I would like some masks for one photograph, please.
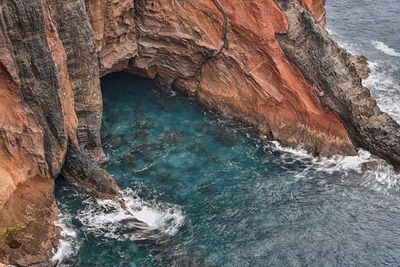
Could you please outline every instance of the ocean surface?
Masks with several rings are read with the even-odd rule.
[[[366,56],[369,60],[371,71],[371,75],[363,84],[370,89],[372,94],[377,101],[381,109],[389,114],[398,122],[400,122],[400,0],[382,0],[378,1],[368,0],[327,0],[326,4],[327,16],[327,30],[335,41],[352,53]]]
[[[155,89],[151,82],[128,74],[116,73],[102,79],[104,105],[102,139],[108,158],[103,167],[112,174],[122,189],[122,197],[129,213],[112,201],[95,199],[74,185],[58,178],[56,182],[56,197],[61,214],[57,223],[63,230],[63,239],[52,260],[56,266],[384,266],[400,266],[400,208],[399,175],[394,173],[391,167],[378,159],[378,170],[363,169],[364,163],[377,159],[361,149],[355,157],[315,158],[300,150],[282,148],[277,142],[270,142],[247,127],[202,109],[195,101],[174,93],[165,94]],[[374,1],[340,1],[327,0],[328,29],[333,38],[352,52],[365,55],[371,62],[372,74],[365,83],[377,97],[380,107],[399,121],[400,78],[399,74],[400,64],[399,3],[395,1],[379,1],[379,8]]]

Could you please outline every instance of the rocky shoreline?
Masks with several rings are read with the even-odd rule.
[[[5,0],[0,5],[0,112],[0,228],[4,230],[1,237],[0,262],[23,266],[50,265],[51,248],[57,243],[59,229],[53,225],[58,213],[53,193],[55,178],[61,174],[69,180],[91,189],[97,196],[111,198],[118,193],[118,188],[111,176],[95,164],[104,158],[100,136],[102,109],[100,78],[112,72],[125,71],[153,80],[162,91],[178,90],[194,97],[207,108],[249,124],[271,139],[292,147],[300,145],[316,155],[354,155],[358,146],[364,148],[400,169],[400,126],[379,108],[367,89],[360,84],[367,74],[366,60],[348,53],[331,40],[324,29],[326,13],[323,7],[325,0],[255,1],[249,5],[240,0],[228,1],[106,0],[31,0]]]

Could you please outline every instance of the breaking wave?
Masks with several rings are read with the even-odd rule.
[[[384,43],[379,41],[372,41],[372,43],[375,47],[375,48],[379,50],[387,55],[396,57],[400,57],[400,53],[391,48]]]
[[[179,227],[183,224],[184,218],[183,212],[177,206],[164,203],[159,203],[155,201],[146,201],[140,198],[134,190],[130,189],[123,190],[121,199],[125,206],[123,208],[119,202],[111,200],[99,199],[90,197],[83,201],[85,209],[79,211],[78,218],[83,225],[82,230],[87,233],[91,233],[95,236],[103,236],[119,240],[138,240],[158,238],[164,235],[173,235],[178,231]]]
[[[378,104],[382,111],[386,112],[394,119],[398,122],[400,122],[400,84],[396,80],[395,75],[399,71],[398,67],[394,65],[390,65],[386,62],[369,62],[371,72],[368,78],[363,81],[363,85],[370,89],[373,96],[377,101]]]
[[[170,236],[175,235],[180,227],[184,222],[185,217],[179,206],[153,201],[142,200],[133,189],[128,188],[120,192],[122,196],[118,201],[103,199],[98,199],[88,195],[77,187],[73,186],[67,190],[75,197],[81,198],[83,206],[78,210],[76,215],[65,209],[67,207],[60,207],[63,212],[59,217],[55,224],[62,229],[58,247],[53,250],[52,264],[58,267],[75,266],[75,259],[78,255],[83,240],[82,236],[92,235],[96,237],[106,237],[121,241],[153,240],[160,244]],[[72,220],[79,220],[81,227],[73,226]]]
[[[360,186],[377,191],[385,193],[391,193],[400,189],[400,173],[396,173],[393,167],[383,160],[362,149],[358,149],[358,154],[354,156],[334,156],[329,158],[325,157],[314,157],[301,148],[296,149],[283,147],[277,142],[270,142],[270,144],[265,145],[264,149],[268,154],[268,150],[280,153],[274,160],[279,164],[286,167],[289,171],[292,170],[296,179],[312,179],[324,177],[328,180],[333,180],[340,175],[340,183],[350,184],[354,186]],[[302,172],[297,168],[293,169],[297,163],[303,166]]]
[[[54,224],[62,229],[60,234],[62,238],[59,240],[59,244],[57,249],[53,249],[53,253],[52,262],[55,266],[59,267],[64,266],[69,266],[66,261],[70,258],[77,255],[80,247],[80,242],[78,241],[78,237],[77,230],[73,227],[71,221],[73,217],[69,214],[65,214],[59,213],[59,219]]]

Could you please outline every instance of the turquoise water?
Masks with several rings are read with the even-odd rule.
[[[277,144],[266,140],[242,125],[205,111],[192,100],[172,93],[165,94],[155,89],[151,82],[128,74],[119,73],[109,75],[102,80],[104,111],[102,135],[105,152],[110,156],[104,165],[122,188],[128,210],[147,225],[139,225],[115,202],[95,199],[76,187],[58,178],[56,186],[56,198],[63,217],[59,221],[65,237],[53,261],[60,266],[349,266],[400,265],[400,196],[398,192],[398,175],[394,174],[390,167],[381,162],[378,171],[361,172],[362,164],[372,158],[366,151],[360,151],[358,156],[332,159],[316,159],[299,150],[283,149]]]

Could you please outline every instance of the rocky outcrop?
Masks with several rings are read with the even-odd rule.
[[[62,32],[59,21],[66,18],[55,13],[55,1],[33,0],[34,1],[9,0],[1,2],[0,11],[0,132],[0,261],[21,266],[46,265],[51,255],[51,250],[56,244],[59,229],[54,226],[54,220],[59,216],[54,197],[54,180],[65,167],[65,159],[69,145],[83,152],[79,159],[89,164],[86,144],[79,134],[78,120],[85,123],[87,117],[94,117],[97,124],[90,122],[98,138],[101,118],[101,105],[94,103],[84,108],[78,108],[93,100],[96,91],[101,103],[101,97],[98,78],[98,70],[93,41],[93,53],[87,52],[94,58],[91,66],[84,69],[86,59],[79,59],[82,64],[78,66],[83,76],[76,75],[72,58],[68,56],[70,47],[64,46],[61,36]],[[86,179],[95,172],[99,181],[102,177],[111,178],[92,163],[94,167],[82,173],[74,172],[80,176],[75,179]],[[81,2],[83,20],[87,19],[83,4]],[[91,27],[87,22],[88,36],[92,36]],[[94,83],[93,87],[75,85],[80,82],[85,85]],[[97,75],[89,76],[83,74],[93,72],[92,66]],[[83,92],[81,98],[73,89]],[[77,13],[77,9],[71,8],[68,12]],[[102,152],[100,141],[96,145]],[[93,188],[101,187],[98,182]],[[82,41],[82,47],[88,45]],[[85,110],[76,114],[76,110]],[[71,42],[63,40],[67,45]],[[73,97],[77,99],[76,105]],[[80,149],[79,144],[84,144]]]
[[[355,145],[366,149],[393,164],[396,168],[400,168],[400,126],[391,118],[380,110],[368,89],[362,86],[361,77],[366,76],[365,64],[367,64],[366,59],[361,57],[356,58],[347,52],[330,39],[328,33],[319,26],[311,15],[303,10],[295,1],[277,0],[280,6],[285,13],[289,23],[289,29],[287,34],[278,35],[278,39],[282,48],[289,59],[298,67],[309,82],[318,84],[324,94],[320,96],[321,103],[325,108],[336,112],[345,124],[351,138]]]
[[[0,261],[24,266],[45,261],[51,256],[51,249],[56,238],[57,230],[53,223],[58,214],[53,193],[54,182],[51,176],[57,176],[63,164],[67,145],[67,138],[75,139],[76,117],[73,108],[72,93],[65,65],[66,56],[57,33],[52,22],[46,5],[38,1],[3,1],[1,8],[1,45],[2,49],[1,66],[1,137],[0,161],[1,179],[0,216],[1,238]]]
[[[399,126],[377,107],[368,90],[361,85],[361,78],[369,73],[363,58],[350,55],[331,41],[323,28],[325,21],[324,0],[269,0],[246,2],[239,0],[226,1],[134,0],[3,0],[0,5],[0,224],[2,231],[0,242],[0,262],[26,266],[36,264],[45,265],[50,255],[50,248],[56,243],[58,230],[53,224],[57,211],[53,194],[54,180],[60,173],[69,180],[89,189],[99,197],[112,198],[118,194],[118,188],[111,176],[99,168],[96,163],[104,158],[100,140],[102,105],[99,78],[111,72],[126,71],[152,79],[163,90],[179,90],[194,97],[206,107],[251,125],[270,138],[289,146],[302,145],[311,152],[322,155],[354,154],[357,146],[364,147],[399,167]],[[305,9],[313,13],[319,23]]]
[[[85,7],[82,1],[74,0],[62,1],[48,0],[51,13],[61,40],[66,52],[68,74],[69,74],[71,86],[73,91],[75,111],[78,119],[77,136],[80,148],[92,158],[101,161],[105,156],[102,149],[100,137],[101,120],[102,112],[102,99],[100,87],[98,59],[97,56],[95,42],[92,29],[87,18]]]

